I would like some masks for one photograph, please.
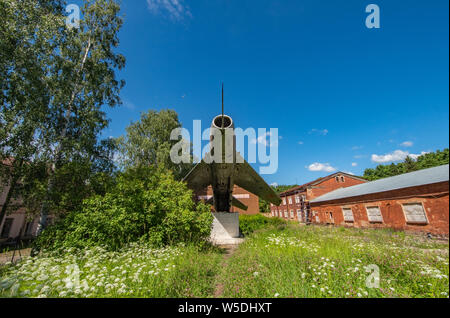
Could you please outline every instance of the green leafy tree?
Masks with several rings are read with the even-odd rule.
[[[100,167],[110,169],[113,143],[106,141],[99,142],[98,135],[109,124],[101,107],[106,106],[114,107],[120,103],[119,93],[124,83],[116,79],[115,72],[125,66],[125,58],[115,52],[119,43],[118,32],[122,24],[119,4],[113,0],[86,0],[82,9],[83,17],[78,28],[67,28],[64,2],[47,0],[26,0],[22,1],[2,0],[0,4],[0,15],[2,19],[0,47],[1,57],[0,63],[2,111],[0,119],[1,159],[12,159],[13,168],[3,168],[1,178],[9,190],[8,200],[15,196],[22,198],[26,206],[34,209],[40,215],[38,234],[45,227],[48,214],[74,208],[94,186],[97,176]]]
[[[48,105],[51,98],[48,75],[53,59],[51,52],[55,50],[61,23],[57,23],[61,17],[62,6],[61,1],[42,0],[24,0],[19,2],[14,0],[0,0],[0,18],[2,22],[0,26],[0,164],[0,177],[2,192],[6,192],[6,197],[0,211],[0,224],[10,207],[14,209],[14,205],[10,206],[11,201],[17,201],[24,189],[21,185],[22,178],[35,170],[34,160],[42,145],[38,140],[43,135],[48,115]]]
[[[103,245],[111,249],[117,249],[130,242],[148,241],[158,246],[169,244],[186,243],[205,243],[210,234],[212,219],[209,207],[201,203],[196,206],[192,199],[192,193],[184,183],[174,180],[172,174],[152,167],[142,167],[132,168],[118,174],[116,182],[107,193],[87,198],[80,209],[72,212],[60,222],[46,229],[36,242],[38,248],[48,248],[52,249],[74,247],[79,248]]]
[[[48,125],[45,130],[44,148],[39,159],[49,164],[45,192],[40,210],[38,233],[45,227],[47,215],[54,206],[54,198],[61,197],[56,193],[61,189],[56,186],[62,170],[77,162],[77,168],[86,167],[99,152],[98,135],[108,124],[105,114],[100,108],[104,105],[112,107],[120,104],[119,92],[124,83],[115,79],[115,71],[124,67],[125,61],[123,56],[116,53],[115,49],[119,44],[118,33],[123,21],[119,15],[120,7],[116,1],[110,0],[86,0],[82,10],[83,16],[79,28],[70,28],[64,27],[61,31],[57,50],[51,54],[55,56],[52,70],[48,75],[50,84],[51,99],[48,105]]]
[[[427,153],[420,156],[415,160],[409,156],[402,162],[395,164],[393,163],[389,165],[378,165],[375,169],[369,168],[364,171],[364,178],[370,181],[372,181],[388,177],[396,176],[401,174],[429,168],[442,165],[449,164],[449,149],[445,149],[442,151],[438,150],[435,152]]]
[[[177,164],[173,163],[170,157],[170,151],[174,145],[179,141],[170,139],[171,133],[174,129],[181,128],[181,123],[179,122],[177,113],[172,110],[162,110],[158,112],[154,110],[150,110],[142,114],[139,121],[131,123],[126,129],[126,135],[119,137],[117,142],[120,153],[120,159],[122,167],[152,166],[163,169],[171,170],[178,181],[185,176],[193,166],[192,163],[184,164]]]
[[[270,212],[270,203],[260,198],[259,200],[260,212],[262,213],[266,213]],[[275,186],[271,186],[275,191],[278,194],[297,186],[298,185],[279,185]]]

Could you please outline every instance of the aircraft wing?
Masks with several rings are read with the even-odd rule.
[[[197,190],[203,190],[208,186],[211,184],[211,179],[210,168],[203,160],[195,166],[184,178],[183,181],[185,181],[190,189]]]
[[[240,163],[236,163],[236,168],[234,178],[234,183],[239,186],[267,201],[277,206],[281,204],[282,201],[275,191],[271,188],[257,172],[245,161],[239,153],[236,153],[236,162],[242,162]]]
[[[240,201],[233,196],[232,199],[232,205],[245,211],[247,211],[248,207]]]

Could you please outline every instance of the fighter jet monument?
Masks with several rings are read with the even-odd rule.
[[[204,157],[186,176],[184,180],[190,188],[196,192],[206,189],[208,186],[212,186],[213,196],[206,202],[213,204],[215,213],[213,212],[214,219],[211,237],[212,242],[218,244],[231,244],[239,241],[239,213],[230,213],[231,205],[247,211],[247,207],[243,203],[233,196],[233,192],[234,184],[277,206],[281,203],[281,199],[276,193],[264,180],[244,159],[236,149],[236,137],[234,133],[234,123],[231,117],[224,114],[223,109],[223,84],[222,86],[222,114],[214,118],[211,125],[211,149]]]

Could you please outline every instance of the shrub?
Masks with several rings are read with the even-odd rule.
[[[67,248],[72,247],[81,248],[101,245],[116,250],[129,242],[148,241],[157,247],[175,242],[196,243],[206,240],[210,234],[212,218],[209,208],[203,204],[195,205],[192,199],[192,193],[185,184],[174,180],[170,173],[158,171],[148,167],[141,167],[128,170],[118,175],[116,183],[109,192],[104,195],[97,195],[85,200],[80,210],[69,214],[60,222],[44,231],[35,243],[37,248]]]
[[[286,225],[287,223],[286,221],[278,217],[270,218],[257,214],[255,215],[240,215],[239,218],[240,230],[244,235],[248,235],[252,233],[257,230],[268,227],[277,227],[281,225]]]

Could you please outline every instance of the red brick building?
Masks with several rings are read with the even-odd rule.
[[[259,214],[259,198],[255,195],[242,188],[235,185],[233,191],[233,196],[249,208],[246,211],[233,206],[231,208],[231,212],[236,212],[242,214]],[[197,193],[197,198],[200,200],[206,201],[212,198],[213,194],[212,186],[210,186],[202,192]]]
[[[311,211],[309,201],[340,188],[343,188],[352,186],[367,182],[366,180],[343,172],[338,172],[328,176],[320,178],[308,183],[290,189],[280,194],[282,201],[280,206],[271,205],[271,215],[288,219],[296,220],[300,222],[308,223],[311,222]]]
[[[449,164],[438,167],[432,168],[374,181],[331,192],[310,201],[312,223],[331,224],[364,228],[390,228],[401,230],[429,233],[448,237],[449,232]]]

